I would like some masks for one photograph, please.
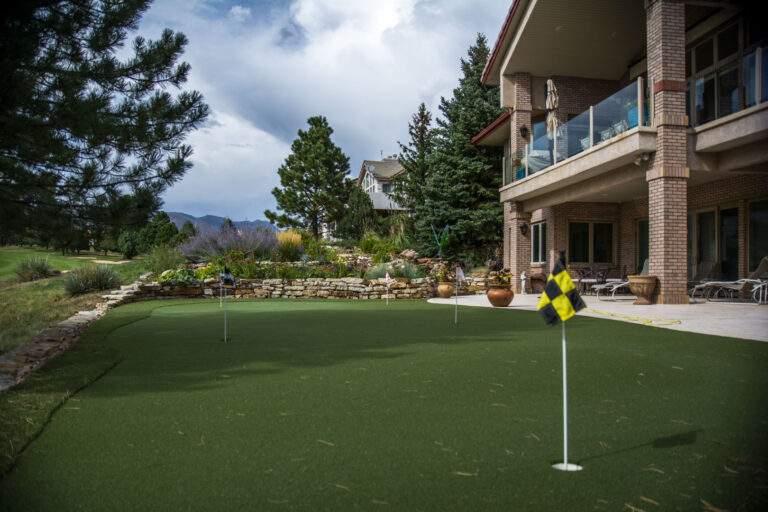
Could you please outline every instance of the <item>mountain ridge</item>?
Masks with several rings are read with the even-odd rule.
[[[226,218],[214,215],[206,215],[198,217],[181,212],[166,212],[173,223],[179,228],[187,221],[191,222],[199,229],[211,229],[218,230]],[[275,226],[265,220],[243,221],[237,221],[233,220],[233,224],[238,228],[243,229],[265,229],[276,230]]]

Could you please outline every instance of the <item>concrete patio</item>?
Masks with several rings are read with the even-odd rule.
[[[593,296],[582,296],[588,307],[577,314],[580,315],[641,324],[675,330],[753,340],[768,341],[768,305],[758,305],[754,303],[710,302],[701,301],[688,305],[663,305],[637,306],[632,304],[634,297],[624,296],[615,300],[598,300]],[[507,310],[536,310],[538,294],[517,294]],[[485,295],[468,295],[458,297],[459,306],[491,307]],[[454,299],[433,298],[428,302],[438,304],[454,304]]]

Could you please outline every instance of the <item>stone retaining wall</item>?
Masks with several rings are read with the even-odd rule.
[[[237,288],[227,291],[228,295],[238,298],[312,298],[335,299],[387,299],[388,290],[385,279],[366,280],[359,278],[309,278],[307,279],[241,279],[237,281]],[[160,298],[218,298],[221,292],[218,280],[208,280],[201,284],[165,284],[154,282],[140,284],[137,292],[132,295],[132,300],[148,300]],[[434,297],[435,284],[430,278],[410,280],[398,279],[391,281],[389,288],[389,299],[420,299]]]

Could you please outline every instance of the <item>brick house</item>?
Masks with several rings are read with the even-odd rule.
[[[402,166],[397,158],[393,156],[385,158],[381,161],[367,160],[363,161],[357,180],[356,184],[370,196],[375,211],[383,215],[387,215],[393,212],[402,211],[406,209],[392,199],[391,195],[392,187],[392,179],[404,171]]]
[[[545,275],[562,254],[571,268],[607,269],[616,277],[636,273],[648,259],[649,273],[659,278],[659,303],[688,303],[687,282],[707,277],[734,279],[747,276],[768,253],[768,30],[765,13],[749,11],[734,2],[690,2],[679,0],[513,0],[481,79],[486,85],[499,85],[504,113],[472,139],[475,144],[504,147],[503,182],[499,197],[504,206],[504,262],[514,275]],[[545,124],[547,80],[551,78],[558,92],[557,130],[548,132]]]

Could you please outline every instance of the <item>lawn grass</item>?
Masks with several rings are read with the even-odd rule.
[[[16,266],[22,261],[30,257],[43,258],[47,259],[52,268],[60,271],[69,270],[90,264],[95,260],[117,261],[121,259],[119,255],[109,254],[106,256],[102,253],[84,251],[79,254],[62,255],[60,251],[51,250],[33,247],[7,246],[0,247],[0,282],[5,281],[14,280]]]
[[[25,384],[0,396],[0,445],[11,458],[47,423],[41,435],[27,447],[0,483],[0,510],[578,510],[648,510],[762,510],[768,493],[767,410],[768,344],[698,335],[619,322],[579,317],[568,323],[572,459],[585,466],[581,473],[564,474],[549,467],[561,458],[560,330],[545,327],[537,313],[463,307],[460,327],[452,326],[452,307],[397,300],[386,310],[381,302],[289,301],[238,302],[230,305],[232,342],[221,341],[222,314],[215,301],[164,301],[133,304],[116,309],[96,324],[79,344]]]
[[[105,292],[101,291],[72,297],[67,294],[64,288],[66,276],[58,276],[53,278],[21,283],[7,283],[0,287],[0,324],[0,353],[12,349],[46,327],[58,321],[65,319],[81,310],[92,309]],[[144,269],[141,262],[137,261],[111,267],[121,276],[123,284],[134,281]]]

